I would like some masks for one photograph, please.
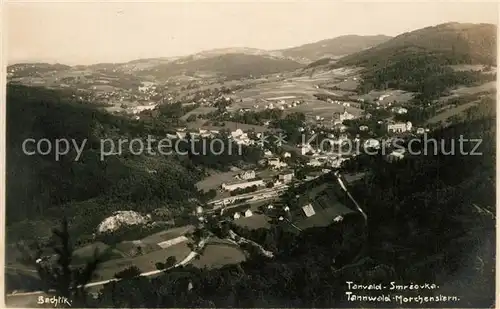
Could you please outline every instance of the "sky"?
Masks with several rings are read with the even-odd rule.
[[[279,49],[300,45],[347,34],[368,35],[383,34],[393,36],[409,31],[446,22],[497,23],[498,13],[497,3],[459,2],[384,2],[314,1],[286,2],[282,1],[222,2],[116,2],[16,2],[11,0],[4,8],[4,25],[6,29],[6,51],[9,64],[32,61],[71,64],[88,64],[104,62],[122,62],[143,58],[181,56],[215,48],[234,47],[249,47],[265,49]]]

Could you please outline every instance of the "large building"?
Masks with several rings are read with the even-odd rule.
[[[392,133],[401,133],[409,131],[411,131],[412,127],[412,123],[410,122],[406,122],[408,123],[391,123],[387,124],[387,132]]]
[[[255,186],[259,187],[260,186],[265,186],[265,184],[263,180],[259,179],[260,180],[254,180],[250,181],[240,182],[225,184],[227,183],[222,184],[222,189],[223,189],[230,192],[239,189],[243,189]]]

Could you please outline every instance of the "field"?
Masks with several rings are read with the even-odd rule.
[[[470,87],[460,87],[456,89],[452,90],[453,95],[467,95],[481,92],[492,91],[496,89],[496,81],[492,81],[481,85],[480,86]]]
[[[333,221],[334,218],[340,215],[344,215],[353,211],[348,208],[340,203],[336,203],[335,207],[330,207],[325,209],[318,212],[314,215],[301,221],[296,224],[300,229],[306,229],[312,227],[322,227],[330,225]],[[316,206],[315,209],[316,211]]]
[[[189,225],[187,226],[186,226],[174,228],[154,234],[147,237],[143,239],[142,240],[143,243],[152,243],[157,244],[161,242],[173,239],[177,237],[185,235],[193,231],[195,226]]]
[[[253,216],[249,217],[243,217],[238,219],[234,221],[234,223],[242,227],[244,227],[250,229],[254,229],[265,228],[267,229],[271,227],[271,225],[269,222],[270,218],[268,216],[261,214],[254,214]]]
[[[228,171],[230,172],[218,173],[213,174],[206,178],[196,183],[196,188],[197,186],[198,190],[202,190],[207,191],[211,189],[215,189],[219,188],[222,184],[222,183],[234,181],[235,179],[234,177],[240,173],[239,171]]]
[[[350,113],[357,117],[361,116],[362,110],[351,106],[349,107],[345,107],[339,104],[332,103],[328,103],[324,101],[319,100],[315,100],[310,103],[307,103],[296,107],[294,111],[304,113],[307,118],[315,118],[316,116],[323,117],[327,120],[332,120],[335,113],[343,113],[345,110]]]
[[[383,105],[396,101],[396,103],[401,104],[407,103],[409,101],[413,98],[413,93],[400,90],[389,90],[387,91],[371,91],[367,94],[356,96],[356,98],[359,98],[373,102],[378,102]],[[383,94],[384,96],[383,100],[380,101],[378,100]]]
[[[191,251],[186,242],[169,247],[170,248],[158,250],[152,252],[131,258],[116,259],[105,262],[100,265],[97,272],[97,277],[93,280],[102,280],[112,278],[118,272],[130,266],[136,266],[143,272],[151,271],[156,269],[155,263],[160,262],[165,262],[169,256],[174,256],[178,262],[182,261]]]
[[[186,120],[187,119],[192,115],[203,115],[208,114],[217,110],[217,108],[213,107],[200,106],[195,109],[190,111],[181,117],[182,120]]]
[[[245,260],[245,254],[238,248],[234,245],[230,244],[218,243],[207,244],[203,254],[197,259],[193,260],[192,265],[199,268],[218,268],[230,264],[236,264]]]
[[[350,74],[355,74],[355,71],[339,69],[315,73],[310,76],[291,77],[280,81],[273,81],[256,85],[254,88],[240,91],[232,95],[235,102],[230,108],[231,111],[236,111],[243,108],[247,108],[255,111],[264,110],[268,104],[272,103],[276,106],[276,101],[283,100],[288,104],[298,100],[305,102],[294,107],[284,107],[284,113],[302,112],[311,117],[319,116],[322,117],[331,117],[334,112],[343,112],[343,106],[336,104],[331,104],[318,100],[314,95],[319,94],[338,96],[354,95],[354,92],[340,90],[334,91],[318,88],[318,85],[332,82],[332,80],[343,80]],[[347,81],[353,85],[341,85],[347,90],[351,90],[356,87],[357,83],[351,78]],[[353,114],[359,114],[360,111],[352,110]],[[338,83],[332,83],[331,85],[338,85]]]
[[[435,124],[441,122],[446,122],[447,119],[453,116],[460,114],[464,112],[468,109],[478,104],[480,102],[478,101],[474,101],[472,102],[471,102],[454,107],[449,108],[427,120],[427,124]]]

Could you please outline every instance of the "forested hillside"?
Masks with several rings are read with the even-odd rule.
[[[241,78],[253,76],[255,77],[268,74],[294,70],[303,67],[300,63],[287,59],[270,58],[265,56],[233,53],[235,54],[224,54],[205,58],[197,59],[193,56],[189,56],[173,62],[165,64],[161,64],[150,69],[137,72],[137,74],[154,76],[158,78],[166,78],[178,75],[191,75],[197,73],[210,73],[230,78]]]
[[[481,74],[481,72],[455,72],[448,66],[458,64],[480,64],[490,66],[496,65],[496,26],[489,24],[471,24],[447,23],[402,34],[386,42],[374,47],[348,56],[341,59],[335,66],[355,66],[364,67],[363,79],[359,88],[360,92],[368,92],[373,89],[400,89],[419,93],[417,98],[427,102],[441,96],[447,89],[460,85],[471,85],[496,79],[494,74]]]
[[[352,35],[346,35],[311,43],[282,50],[278,50],[285,56],[307,59],[311,61],[315,61],[321,58],[329,56],[342,56],[358,52],[385,42],[391,38],[391,37],[383,35],[366,36]]]
[[[242,157],[236,152],[217,156],[207,155],[166,155],[132,155],[126,143],[122,155],[108,156],[101,160],[101,138],[114,140],[139,138],[144,141],[150,135],[162,138],[176,126],[183,113],[178,111],[180,105],[161,106],[157,117],[142,121],[134,121],[100,111],[86,105],[71,102],[71,95],[46,89],[9,85],[7,101],[7,198],[6,208],[8,239],[28,239],[50,235],[53,222],[58,221],[64,213],[72,223],[73,232],[79,237],[92,234],[100,221],[116,210],[132,210],[148,213],[158,208],[168,208],[173,218],[190,212],[199,200],[205,198],[194,186],[205,174],[205,168],[223,169],[244,158],[250,161],[260,159],[260,154],[252,149],[245,149]],[[56,160],[54,150],[46,155],[27,155],[23,153],[23,141],[28,138],[36,140],[49,139],[54,145],[56,139],[65,139],[80,146],[86,140],[81,157],[75,162],[77,154],[73,147],[69,153]],[[179,144],[188,150],[187,144]],[[32,144],[30,151],[35,150]]]

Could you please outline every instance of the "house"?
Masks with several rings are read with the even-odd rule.
[[[290,172],[288,173],[282,174],[278,177],[280,181],[284,183],[288,183],[292,181],[294,176],[294,172]]]
[[[302,209],[306,217],[310,217],[314,215],[315,213],[315,211],[311,204],[308,204],[304,206],[303,205]]]
[[[367,127],[369,126],[363,125],[359,127],[359,130],[362,131],[366,131],[370,128]]]
[[[281,162],[280,158],[275,157],[273,158],[269,158],[267,162],[267,164],[273,168],[278,169],[284,167],[288,166],[287,165],[285,162]]]
[[[382,101],[386,98],[390,96],[390,94],[383,94],[385,95],[381,95],[378,99],[378,101]]]
[[[240,218],[241,216],[239,212],[236,212],[233,216],[234,220],[236,220]]]
[[[419,134],[424,134],[426,132],[424,128],[420,127],[418,129],[417,127],[416,133]]]
[[[271,204],[270,203],[267,207],[267,209],[274,209],[274,206]]]
[[[322,166],[324,163],[319,160],[315,158],[311,159],[307,164],[308,166],[317,167]]]
[[[406,122],[408,123],[389,123],[387,126],[387,131],[390,133],[401,133],[409,131],[411,131],[412,127],[412,123],[410,122]]]
[[[394,107],[393,109],[392,107],[392,112],[399,114],[405,114],[409,111],[405,108],[401,107]]]
[[[284,152],[282,156],[284,157],[282,158],[290,158],[291,157],[291,153],[289,152]]]
[[[263,180],[253,180],[251,181],[240,182],[232,183],[227,183],[229,184],[224,183],[221,185],[222,189],[223,189],[230,192],[239,189],[243,189],[248,188],[254,186],[265,186],[265,184]]]
[[[239,176],[240,178],[245,180],[254,179],[256,176],[255,171],[251,170],[250,171],[246,171],[242,172]]]
[[[297,145],[297,146],[300,150],[302,155],[305,155],[309,153],[309,152],[313,152],[313,149],[310,144],[304,144],[306,143],[302,144]]]
[[[335,120],[335,124],[340,124],[345,120],[355,119],[354,118],[356,117],[352,114],[348,113],[346,109],[344,107],[344,111],[343,113],[339,115],[337,120]]]
[[[264,156],[268,157],[272,157],[273,155],[273,154],[270,150],[266,150],[264,153]]]
[[[231,136],[234,138],[238,137],[244,134],[244,133],[241,129],[237,129],[231,132]]]
[[[253,214],[251,210],[252,209],[247,209],[244,214],[246,218],[247,217],[251,217]]]
[[[289,206],[285,206],[284,209],[284,211],[290,211],[290,210]]]
[[[391,162],[403,159],[405,155],[406,150],[402,148],[395,150],[388,155],[387,154],[386,160],[389,162]]]

